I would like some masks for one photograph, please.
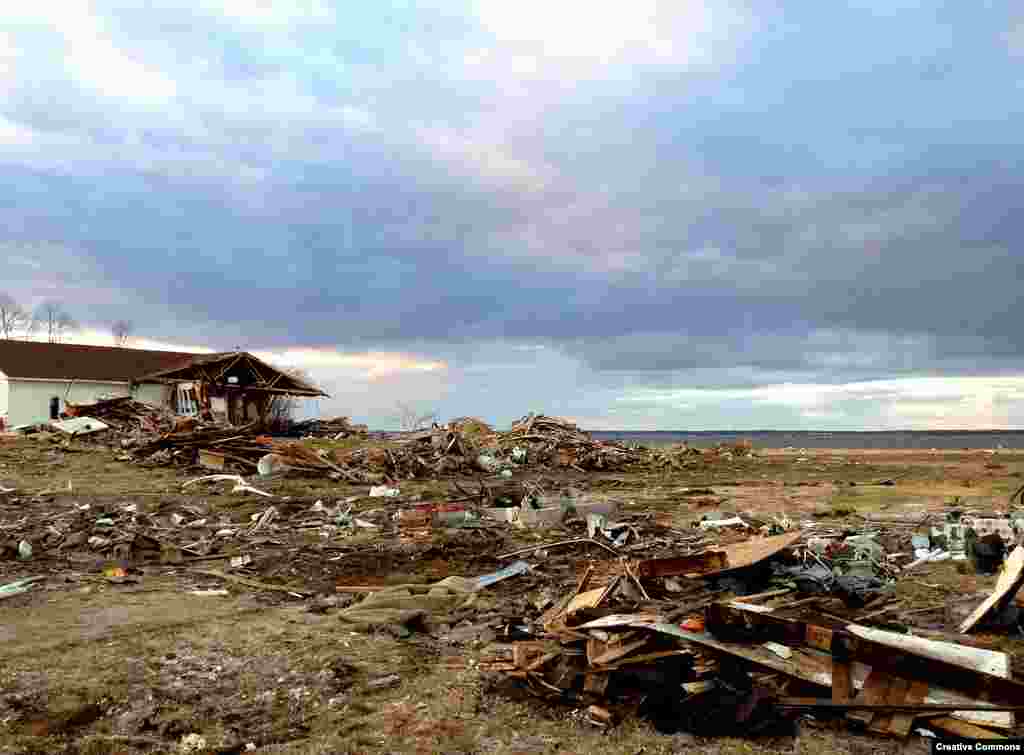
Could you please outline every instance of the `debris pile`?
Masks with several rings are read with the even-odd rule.
[[[267,453],[277,456],[270,464],[275,468],[334,475],[351,482],[374,484],[405,479],[485,473],[511,477],[514,470],[529,467],[570,467],[577,470],[612,469],[644,461],[644,453],[615,443],[597,441],[567,421],[531,414],[506,433],[496,432],[480,420],[464,417],[445,426],[408,434],[396,441],[318,452],[294,442],[277,441],[259,434],[255,424],[237,427],[227,427],[190,421],[135,447],[133,458],[207,466],[221,470],[231,464],[246,472],[254,471]],[[312,433],[334,437],[366,434],[365,426],[347,424],[347,419],[299,426]]]
[[[511,454],[518,448],[525,452],[525,457],[531,464],[543,464],[582,471],[619,469],[643,461],[646,456],[641,452],[618,443],[598,441],[569,421],[543,415],[529,414],[513,424],[511,430],[500,437],[500,446]]]
[[[158,407],[135,400],[129,397],[120,397],[89,404],[66,404],[64,413],[71,417],[87,417],[100,420],[121,434],[128,434],[140,431],[149,434],[172,430],[174,423],[174,415]]]
[[[331,419],[314,419],[293,423],[286,432],[278,433],[283,437],[308,438],[325,438],[335,440],[339,440],[351,437],[365,437],[369,431],[368,426],[364,424],[353,424],[349,417],[342,416]]]
[[[256,423],[238,427],[189,423],[178,427],[134,448],[131,452],[132,457],[158,463],[200,464],[214,468],[224,468],[224,463],[229,461],[251,470],[257,468],[258,459],[270,452],[271,438],[258,435]]]
[[[540,614],[524,626],[533,636],[507,645],[493,645],[481,669],[511,678],[535,695],[575,706],[591,724],[605,728],[630,715],[645,718],[660,732],[735,736],[738,721],[747,735],[791,734],[800,715],[838,716],[873,733],[905,739],[916,726],[963,736],[1003,739],[1015,726],[1013,711],[1024,710],[1024,683],[1011,680],[1009,658],[1005,653],[880,629],[821,610],[827,596],[800,597],[800,587],[783,587],[729,599],[736,584],[767,563],[799,560],[801,532],[794,532],[703,550],[683,557],[591,563],[582,569],[574,588],[557,601],[549,594],[534,603]],[[1010,560],[993,597],[974,612],[980,617],[1024,583],[1023,547]],[[863,541],[842,542],[832,560],[863,556],[846,550],[865,546]],[[885,612],[864,613],[864,621]]]

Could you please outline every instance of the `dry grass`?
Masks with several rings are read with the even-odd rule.
[[[137,587],[108,586],[88,574],[4,601],[0,641],[0,753],[90,753],[173,752],[184,734],[201,733],[213,748],[256,743],[263,753],[439,753],[665,755],[672,753],[850,753],[923,751],[920,741],[890,742],[824,726],[805,726],[797,740],[700,739],[659,735],[644,723],[629,719],[605,733],[584,722],[576,709],[516,696],[474,668],[482,648],[449,645],[422,635],[401,641],[387,634],[352,634],[332,615],[315,615],[277,594],[268,597],[230,586],[230,597],[196,597],[189,589],[225,586],[220,581],[184,570],[147,573]],[[624,511],[668,511],[681,527],[704,509],[679,493],[687,488],[712,488],[726,509],[808,513],[821,506],[860,512],[905,510],[952,498],[1002,501],[1019,483],[1024,457],[1005,455],[1003,471],[984,468],[989,459],[976,454],[928,455],[816,453],[800,463],[791,454],[721,461],[669,472],[596,475],[529,474],[552,493],[573,485],[591,495],[620,501]],[[48,441],[0,445],[0,477],[33,494],[50,489],[58,500],[136,501],[142,507],[199,498],[243,521],[266,503],[210,491],[182,494],[181,483],[190,476],[175,468],[151,468],[114,461],[112,452],[60,452]],[[352,560],[352,574],[377,570],[381,581],[432,580],[451,570],[483,567],[471,558],[471,537],[444,535],[416,562],[382,554]],[[898,585],[898,595],[917,606],[987,590],[992,579],[962,576],[953,563],[933,564]],[[369,490],[321,479],[286,478],[257,484],[276,494],[330,503]],[[427,500],[443,500],[453,488],[446,479],[401,482],[403,497],[420,494]],[[68,723],[69,714],[96,704],[102,715],[87,724]],[[397,686],[371,690],[369,681],[392,673],[401,676]],[[380,499],[357,500],[356,510],[389,505]],[[47,503],[38,503],[18,515],[45,516]],[[898,480],[893,488],[867,485],[889,477]],[[1004,638],[981,638],[998,648],[1010,643]],[[376,535],[361,535],[368,546]]]

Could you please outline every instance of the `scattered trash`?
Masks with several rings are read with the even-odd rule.
[[[732,517],[727,519],[707,520],[701,521],[699,524],[700,529],[704,530],[731,527],[737,527],[748,528],[749,524],[739,517]]]
[[[31,544],[25,540],[21,540],[18,544],[18,559],[24,561],[31,560],[33,553],[33,549]]]
[[[207,742],[205,738],[196,733],[191,733],[182,737],[179,746],[179,751],[183,753],[199,753],[207,750]]]
[[[25,593],[30,589],[33,584],[46,578],[41,576],[28,578],[0,585],[0,599],[2,599]]]
[[[614,494],[622,479],[610,473],[583,478],[575,472],[702,465],[755,455],[748,442],[652,450],[599,441],[565,420],[529,414],[504,433],[471,418],[366,444],[306,445],[258,435],[254,427],[212,427],[203,420],[152,415],[126,400],[74,418],[100,418],[113,432],[92,441],[140,463],[211,467],[220,471],[183,482],[184,495],[166,496],[167,489],[137,491],[139,498],[97,497],[86,505],[64,493],[65,474],[38,497],[62,509],[53,520],[4,522],[3,558],[23,558],[23,544],[43,558],[90,565],[76,572],[95,584],[98,563],[107,582],[132,581],[142,561],[171,564],[194,585],[201,574],[253,590],[306,599],[310,613],[331,612],[347,630],[382,630],[402,636],[426,630],[441,644],[477,643],[488,654],[480,669],[505,673],[536,695],[573,703],[575,719],[607,730],[630,714],[648,719],[657,730],[701,735],[778,732],[798,713],[841,714],[889,736],[908,737],[917,718],[927,720],[928,732],[963,734],[973,726],[1007,729],[1023,686],[1010,680],[1008,655],[935,639],[942,627],[1001,629],[1024,580],[1024,550],[1015,546],[1022,517],[953,513],[936,534],[930,506],[904,521],[864,517],[823,513],[785,495],[789,516],[721,492],[727,486],[765,483],[721,475],[691,476],[715,487],[672,490],[682,511],[648,510]],[[981,605],[968,604],[934,574],[953,567],[933,564],[955,558],[966,583],[971,565],[979,573],[1000,573],[994,591]],[[464,562],[491,565],[522,557],[503,569],[421,585],[422,570],[406,584],[385,584],[409,562],[436,565],[439,577]],[[916,568],[929,574],[923,588],[942,591],[918,604],[895,586]],[[357,485],[362,494],[338,501],[330,486],[288,485],[299,474]],[[314,595],[310,573],[346,575],[328,602]],[[347,423],[302,423],[301,437],[361,433]],[[49,458],[87,444],[37,432]],[[25,593],[39,577],[0,586],[0,598]],[[401,685],[402,676],[390,674],[368,680],[366,690]],[[192,596],[228,597],[229,589],[193,589]],[[180,748],[207,746],[196,733],[181,739]],[[807,684],[818,691],[788,692],[790,683]],[[446,494],[433,483],[446,477],[454,488]],[[295,495],[291,498],[255,488],[250,482]],[[19,518],[23,509],[22,493],[10,508]],[[203,571],[204,562],[217,562],[225,571]],[[226,492],[275,500],[226,498]],[[824,454],[816,453],[805,460],[822,465]],[[525,527],[552,527],[548,536]],[[531,468],[556,471],[530,476]]]
[[[223,474],[221,475],[210,475],[193,479],[186,482],[182,485],[183,489],[197,482],[212,481],[230,481],[235,482],[235,486],[232,490],[232,493],[251,493],[265,497],[274,498],[272,494],[257,489],[247,484],[243,477],[237,475]]]
[[[526,561],[517,561],[509,566],[491,574],[481,576],[476,579],[477,583],[480,588],[485,588],[510,577],[524,574],[530,571],[531,567]]]
[[[783,659],[788,659],[792,657],[793,652],[789,647],[773,642],[766,642],[761,646]]]
[[[431,585],[414,584],[390,586],[374,590],[362,601],[338,614],[340,619],[354,629],[369,630],[373,628],[391,627],[401,636],[407,636],[417,628],[438,623],[444,618],[473,603],[475,593],[503,580],[529,571],[529,565],[524,562],[517,562],[498,572],[471,579],[456,576],[452,576]]]
[[[393,674],[371,680],[367,682],[366,687],[369,690],[382,689],[397,686],[401,683],[401,677],[396,674]]]
[[[257,464],[257,472],[262,477],[266,477],[281,473],[286,471],[290,468],[287,461],[283,456],[276,454],[266,454],[260,458]]]
[[[54,421],[50,423],[50,427],[67,434],[74,436],[86,435],[103,431],[109,429],[108,425],[101,421],[91,417],[78,416],[73,418],[61,421]]]

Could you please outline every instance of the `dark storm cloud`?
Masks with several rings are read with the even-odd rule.
[[[96,22],[97,35],[150,72],[122,82],[115,66],[78,75],[74,30],[23,20],[13,35],[13,83],[0,91],[0,140],[7,244],[57,249],[86,261],[95,286],[130,293],[115,308],[143,327],[177,321],[180,335],[202,329],[210,343],[258,332],[261,346],[410,347],[462,359],[476,341],[544,342],[602,373],[628,372],[644,385],[712,379],[755,383],[769,375],[835,382],[941,370],[962,375],[1020,368],[1024,342],[1014,305],[1024,262],[1019,246],[1024,124],[1014,61],[999,45],[1010,19],[1004,8],[945,8],[937,20],[926,11],[882,4],[826,12],[812,4],[752,5],[750,39],[737,55],[695,70],[640,64],[583,75],[547,60],[534,78],[508,69],[501,54],[487,76],[470,76],[462,57],[480,48],[503,49],[464,15],[427,10],[350,18],[339,6],[305,15],[284,10],[274,23],[170,6],[143,13],[109,4]],[[112,313],[83,294],[98,322]],[[44,267],[59,259],[35,252]],[[29,143],[2,134],[28,133]]]

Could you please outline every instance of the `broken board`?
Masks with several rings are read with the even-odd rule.
[[[1024,699],[1024,684],[1011,680],[1009,657],[1004,653],[895,633],[857,625],[836,623],[830,628],[815,626],[795,619],[773,614],[772,609],[736,603],[710,605],[706,621],[709,629],[727,625],[730,616],[755,626],[767,640],[768,635],[805,653],[815,650],[826,652],[827,666],[813,674],[818,679],[806,679],[831,686],[831,649],[838,644],[853,644],[853,658],[859,662],[853,664],[854,686],[861,687],[871,667],[901,676],[909,682],[939,680],[928,692],[925,703],[952,703],[975,702],[985,693],[992,695],[988,701],[1009,703]],[[1013,713],[964,710],[953,714],[959,718],[984,725],[1013,728]]]
[[[1024,581],[1024,546],[1018,545],[1006,560],[998,578],[996,585],[989,597],[977,607],[973,613],[959,626],[960,633],[968,633],[994,608],[1005,600],[1010,600],[1020,589]]]
[[[794,649],[793,658],[783,659],[760,646],[721,641],[706,633],[692,633],[670,624],[651,624],[649,628],[737,657],[750,661],[765,668],[827,688],[832,688],[832,657],[827,653],[811,648]],[[958,719],[1000,728],[1012,728],[1013,722],[1011,712],[959,711],[954,714]],[[975,704],[976,700],[964,694],[936,685],[929,687],[923,702],[937,704]],[[862,689],[871,669],[861,662],[852,662],[851,666],[851,684],[854,690]],[[1005,678],[1009,678],[1009,667],[1007,662]]]
[[[755,565],[793,545],[802,537],[802,532],[791,532],[780,535],[762,538],[755,538],[736,544],[711,548],[693,555],[676,558],[653,559],[637,562],[636,573],[641,577],[653,577],[680,576],[701,578],[715,576],[734,570]]]

